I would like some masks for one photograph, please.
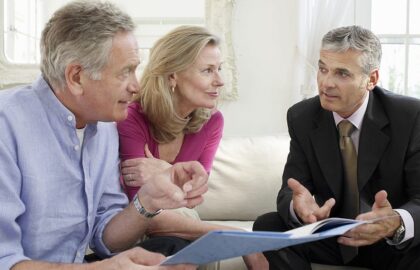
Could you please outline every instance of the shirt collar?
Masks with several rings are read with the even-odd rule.
[[[54,93],[54,91],[47,82],[41,75],[37,80],[33,82],[32,87],[37,95],[39,99],[45,108],[47,112],[47,116],[51,122],[58,121],[65,123],[75,129],[76,127],[76,121],[74,113],[64,106],[56,96]],[[86,125],[92,127],[88,129],[93,129],[94,132],[96,132],[97,123],[94,123]]]
[[[367,92],[366,96],[362,104],[352,115],[347,118],[345,120],[349,120],[359,131],[361,128],[362,122],[366,111],[369,99],[369,92]],[[345,119],[338,114],[339,113],[333,112],[333,115],[336,126],[343,120]]]

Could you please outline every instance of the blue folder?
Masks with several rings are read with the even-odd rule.
[[[348,219],[335,218],[331,218],[326,220],[285,232],[257,232],[235,231],[213,231],[206,234],[172,256],[167,258],[161,265],[186,264],[192,264],[199,265],[221,260],[269,250],[275,250],[290,246],[327,238],[344,234],[347,231],[359,225],[368,222]]]

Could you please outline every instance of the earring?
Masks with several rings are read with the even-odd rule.
[[[175,88],[176,87],[172,86],[171,90],[174,94],[175,90]]]

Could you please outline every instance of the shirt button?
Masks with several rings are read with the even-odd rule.
[[[79,145],[75,145],[74,147],[74,151],[75,149],[76,151],[79,150],[80,146]]]
[[[68,121],[72,121],[73,120],[73,116],[70,115],[67,117]]]

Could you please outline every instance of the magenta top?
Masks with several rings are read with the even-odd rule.
[[[158,143],[152,137],[149,127],[149,123],[138,102],[134,102],[128,106],[128,117],[123,121],[117,123],[119,138],[119,147],[120,157],[122,161],[134,158],[145,157],[144,147],[146,143],[154,157],[159,158]],[[224,122],[221,112],[216,111],[197,133],[185,134],[181,148],[173,163],[196,160],[200,162],[208,173],[210,172],[215,154],[222,136]],[[124,185],[124,188],[130,200],[134,197],[139,187],[129,187]]]

